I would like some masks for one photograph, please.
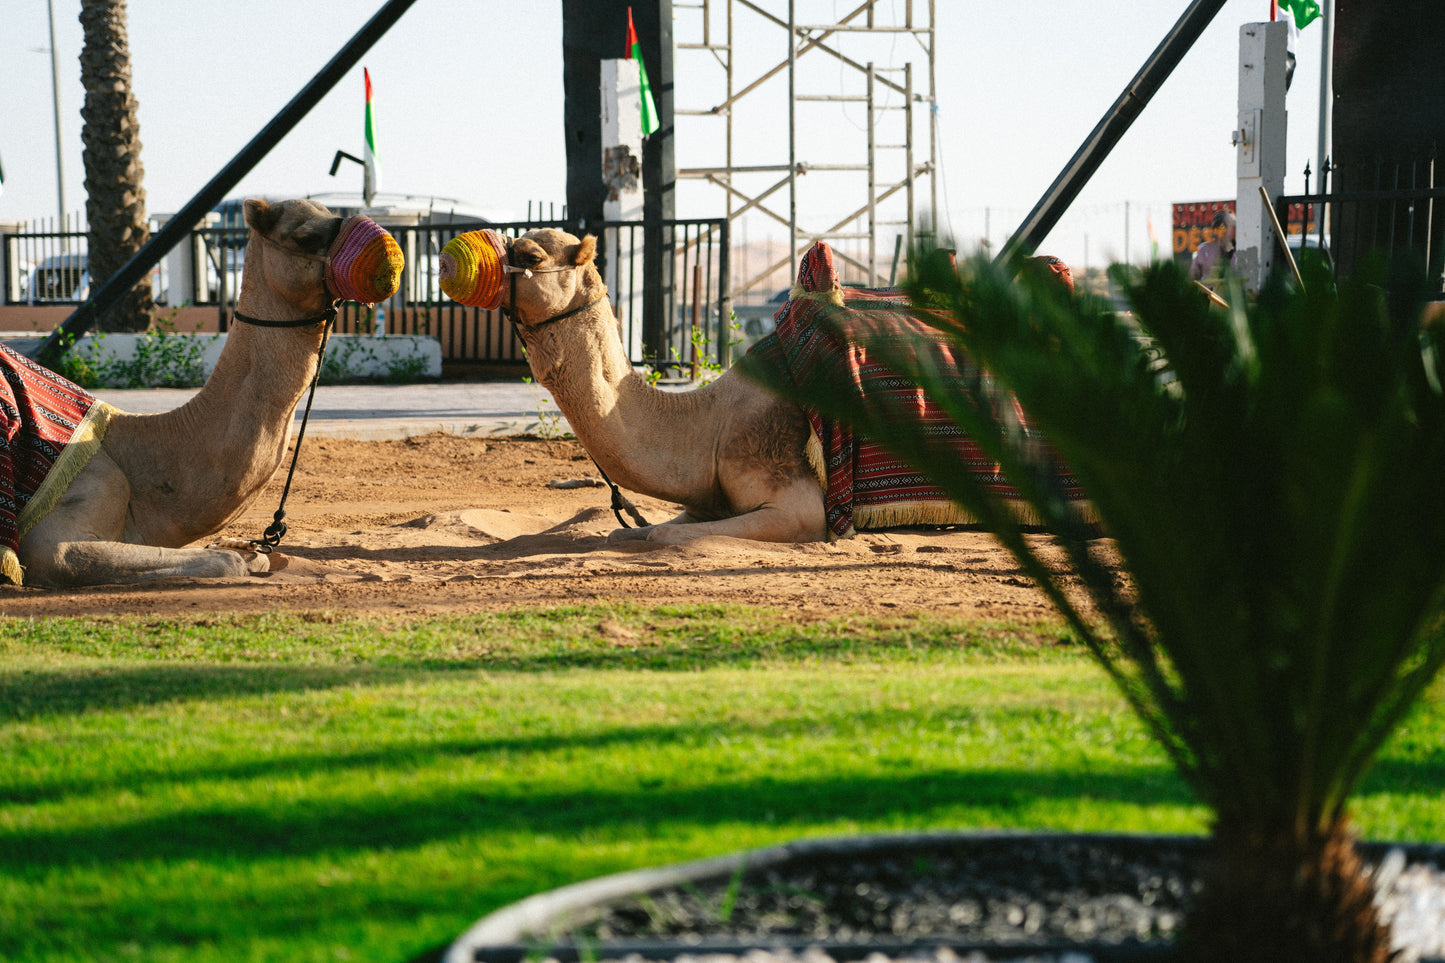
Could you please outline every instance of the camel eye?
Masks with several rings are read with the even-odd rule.
[[[322,226],[305,225],[292,234],[292,241],[298,250],[313,253],[324,253],[335,239],[339,232],[340,220],[338,219],[335,223]]]

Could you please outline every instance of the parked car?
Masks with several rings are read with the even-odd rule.
[[[89,292],[89,279],[86,255],[70,253],[49,256],[43,259],[30,275],[25,299],[28,304],[85,300]]]
[[[789,288],[781,288],[765,301],[741,300],[733,301],[733,315],[745,343],[737,347],[739,351],[744,350],[752,344],[773,331],[775,325],[774,315],[788,299]]]
[[[1298,264],[1302,256],[1302,251],[1308,250],[1311,256],[1321,256],[1326,266],[1333,270],[1333,264],[1328,246],[1321,247],[1319,237],[1296,234],[1289,234],[1286,239],[1291,254]]]
[[[88,260],[86,254],[67,253],[47,256],[31,273],[27,286],[25,302],[30,305],[51,303],[82,302],[90,296],[90,278],[88,270]],[[165,290],[161,277],[161,268],[157,266],[150,271],[152,293],[157,303],[165,303]]]

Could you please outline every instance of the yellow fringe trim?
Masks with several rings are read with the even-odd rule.
[[[0,574],[14,584],[19,585],[23,584],[23,569],[15,552],[8,547],[0,547]]]
[[[810,427],[810,434],[805,450],[806,459],[820,486],[826,491],[827,487],[827,468],[820,439]]]
[[[57,505],[70,485],[102,445],[111,417],[118,410],[104,402],[96,401],[89,410],[36,492],[22,510],[17,521],[21,539]],[[0,560],[0,571],[16,585],[23,584],[23,569],[14,553],[6,549]]]
[[[900,502],[876,506],[854,504],[853,523],[857,529],[875,529],[912,526],[941,526],[977,524],[979,520],[959,505],[948,501],[925,500],[912,502]],[[1009,508],[1017,524],[1028,526],[1044,526],[1046,522],[1033,507],[1022,501],[1009,501]],[[1085,501],[1070,505],[1070,511],[1076,520],[1091,524],[1098,524],[1098,518],[1091,504]]]
[[[805,448],[805,456],[808,464],[825,496],[828,488],[827,468],[821,442],[810,426],[809,438]],[[851,529],[842,536],[837,535],[829,526],[825,526],[826,532],[826,541],[831,543],[842,538],[850,538],[855,533]]]
[[[951,501],[922,500],[910,502],[898,502],[875,506],[854,504],[853,525],[860,529],[872,529],[922,525],[951,525],[972,523],[976,519]]]
[[[841,307],[844,303],[842,290],[838,287],[827,291],[821,291],[815,292],[804,289],[801,285],[795,284],[789,291],[789,300],[801,299],[819,301]]]

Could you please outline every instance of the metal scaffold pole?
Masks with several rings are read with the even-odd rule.
[[[938,201],[935,132],[934,0],[929,0],[926,26],[916,22],[913,0],[902,3],[862,0],[837,20],[817,24],[799,23],[796,0],[698,0],[676,8],[689,11],[688,20],[679,15],[679,55],[703,56],[720,66],[724,81],[724,99],[706,104],[684,103],[681,90],[675,115],[680,118],[706,118],[724,130],[694,141],[719,145],[718,160],[678,169],[679,180],[699,180],[720,190],[728,220],[761,219],[787,231],[787,250],[780,256],[736,258],[747,270],[730,289],[735,296],[758,291],[784,271],[791,279],[799,253],[816,240],[828,240],[844,276],[875,284],[879,278],[878,251],[898,248],[888,232],[895,232],[912,247],[919,204],[915,189],[919,177],[930,177],[929,211],[936,222]],[[748,138],[746,164],[736,156],[735,128],[741,112],[760,103],[773,118],[787,108],[787,148],[779,141],[768,159],[768,138]],[[809,136],[821,114],[819,104],[846,112],[831,122],[835,128],[862,132],[856,140]],[[787,37],[786,55],[757,67],[740,55],[774,48],[768,31]],[[928,93],[913,93],[915,60],[927,60]],[[820,91],[816,60],[841,65]],[[916,103],[930,107],[923,128],[915,132]],[[868,116],[860,119],[846,114],[849,104],[860,104]],[[854,53],[872,43],[883,59]],[[721,42],[713,28],[714,15],[727,29]],[[738,229],[733,237],[756,239],[759,231]],[[913,38],[917,48],[904,49],[898,38]]]

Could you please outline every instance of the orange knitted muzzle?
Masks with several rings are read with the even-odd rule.
[[[440,285],[444,293],[460,303],[492,310],[500,306],[503,298],[507,256],[505,239],[496,231],[489,228],[458,235],[446,244],[440,257],[439,269]]]

